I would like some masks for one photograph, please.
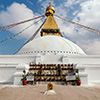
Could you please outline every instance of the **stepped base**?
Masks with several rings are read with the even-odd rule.
[[[53,90],[48,90],[50,91],[47,91],[43,94],[46,95],[53,95],[57,93]]]

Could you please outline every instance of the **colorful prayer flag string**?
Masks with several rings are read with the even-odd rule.
[[[100,34],[100,31],[96,29],[86,26],[73,22],[69,20],[63,18],[57,15],[55,15],[55,16],[68,22],[80,27],[81,28],[85,29],[92,32],[96,34]]]
[[[1,26],[0,28],[0,32],[2,32],[12,28],[13,27],[17,25],[22,24],[26,22],[33,21],[31,20],[37,19],[41,17],[44,17],[46,15],[41,15],[43,16],[40,16],[33,18],[20,22],[17,23],[4,26]]]
[[[15,37],[20,34],[27,29],[33,25],[37,23],[42,19],[45,17],[42,17],[42,18],[35,22],[30,25],[18,33],[14,35],[11,37],[4,39],[6,40],[1,40],[0,43],[2,43]]]

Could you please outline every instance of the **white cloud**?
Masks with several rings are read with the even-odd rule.
[[[67,15],[68,10],[66,10],[64,6],[62,5],[64,4],[59,5],[61,6],[55,7],[55,12],[58,16],[59,13],[59,16],[63,16],[64,18],[68,16]]]
[[[96,55],[100,54],[100,45],[99,47],[100,43],[100,40],[96,40],[90,41],[92,40],[83,41],[83,40],[76,43],[80,46],[82,45],[82,49],[84,49],[86,53],[91,55],[92,54],[96,54]]]
[[[83,3],[80,4],[81,8],[81,12],[79,13],[78,14],[76,17],[80,18],[79,22],[90,26],[92,27],[99,28],[99,25],[98,25],[100,22],[99,18],[100,20],[100,0],[90,0],[88,1],[87,1]]]
[[[65,18],[68,18],[68,14],[70,10],[67,8],[73,7],[75,5],[80,4],[80,8],[79,10],[77,9],[75,10],[74,8],[74,12],[70,12],[76,17],[71,21],[74,21],[84,25],[92,27],[98,29],[100,29],[100,0],[81,0],[85,2],[81,2],[78,0],[67,0],[67,2],[63,2],[58,6],[56,8],[54,0],[51,0],[51,2],[54,7],[55,7],[56,13],[56,14],[61,16]],[[86,30],[79,28],[78,27],[74,25],[64,21],[57,18],[56,17],[56,21],[62,33],[63,31],[65,35],[80,46],[87,54],[100,54],[100,46],[99,48],[100,42],[100,36]],[[40,15],[33,12],[33,11],[28,8],[27,7],[25,4],[14,3],[9,7],[8,7],[6,11],[2,11],[0,14],[0,25],[5,25],[13,23],[18,22],[29,19],[30,18],[34,18],[32,17]],[[40,24],[38,24],[32,27],[20,35],[21,37],[28,38],[34,33],[36,29],[40,26],[42,22],[40,22]],[[14,33],[16,33],[20,31],[29,25],[34,21],[23,24],[17,27],[17,29],[15,28],[12,30],[10,30]],[[45,10],[48,5],[50,1],[50,0],[48,2],[47,0],[42,2],[40,1],[42,0],[37,0],[41,2],[42,9],[44,11],[43,14],[45,13]],[[94,48],[96,48],[95,50],[94,52]]]
[[[80,4],[81,10],[73,20],[74,21],[75,21],[81,24],[92,27],[98,29],[100,29],[100,0],[89,0]],[[100,45],[100,36],[94,33],[87,31],[83,31],[83,29],[78,29],[79,33],[78,31],[76,35],[77,35],[75,40],[77,44],[79,44],[84,51],[89,54],[100,54],[99,50],[100,51],[99,43]],[[95,52],[94,49],[94,48],[96,48]],[[75,32],[75,28],[74,26],[74,30]],[[74,38],[73,35],[72,37]],[[81,37],[83,38],[80,38]]]
[[[100,45],[99,47],[100,43],[100,36],[96,34],[91,32],[78,27],[79,26],[76,26],[67,22],[65,23],[61,20],[57,20],[57,22],[61,30],[61,32],[64,32],[67,37],[68,37],[77,44],[88,54],[100,54]],[[76,17],[71,21],[77,22],[84,25],[98,29],[100,29],[100,0],[90,0],[86,1],[88,0],[85,1],[80,3],[80,8],[79,10],[75,10],[72,14]],[[65,5],[67,7],[69,7],[70,4],[70,6],[77,5],[78,2],[79,4],[78,0],[77,1],[75,4],[75,2],[76,0],[68,0],[67,4],[66,2]],[[67,10],[68,13],[68,10],[67,9],[63,7],[63,10]],[[61,15],[64,17],[66,17],[63,14]],[[94,48],[96,48],[95,52],[94,49]]]
[[[67,0],[66,4],[65,2],[65,7],[67,7],[74,8],[72,6],[77,4],[81,2],[78,0]]]
[[[77,15],[78,11],[77,9],[74,13],[73,11],[73,15]]]
[[[0,20],[1,18],[0,23],[0,25],[8,25],[14,23],[19,22],[30,19],[31,18],[35,17],[35,15],[37,15],[38,17],[39,14],[34,14],[33,11],[28,8],[27,7],[25,4],[13,3],[12,5],[8,7],[6,11],[2,11],[0,14]],[[28,38],[33,35],[33,34],[37,28],[41,23],[41,20],[40,23],[38,23],[34,25],[25,31],[20,35],[19,34],[19,38],[21,35],[21,38]],[[14,34],[20,32],[21,31],[34,22],[35,21],[30,21],[32,22],[28,22],[21,25],[19,25],[8,31],[10,31],[14,33]]]

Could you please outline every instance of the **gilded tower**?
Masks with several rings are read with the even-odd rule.
[[[61,35],[62,36],[59,29],[57,24],[53,16],[53,15],[55,12],[54,6],[53,8],[50,2],[49,5],[46,9],[46,13],[44,14],[48,17],[47,18],[41,31],[41,36],[49,35],[53,35],[57,36]]]

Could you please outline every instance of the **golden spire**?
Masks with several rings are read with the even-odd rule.
[[[59,36],[60,35],[60,31],[56,22],[53,16],[53,15],[55,12],[54,6],[53,8],[50,2],[49,5],[46,9],[46,13],[44,14],[48,17],[47,18],[41,31],[41,36],[50,35],[54,35]]]

